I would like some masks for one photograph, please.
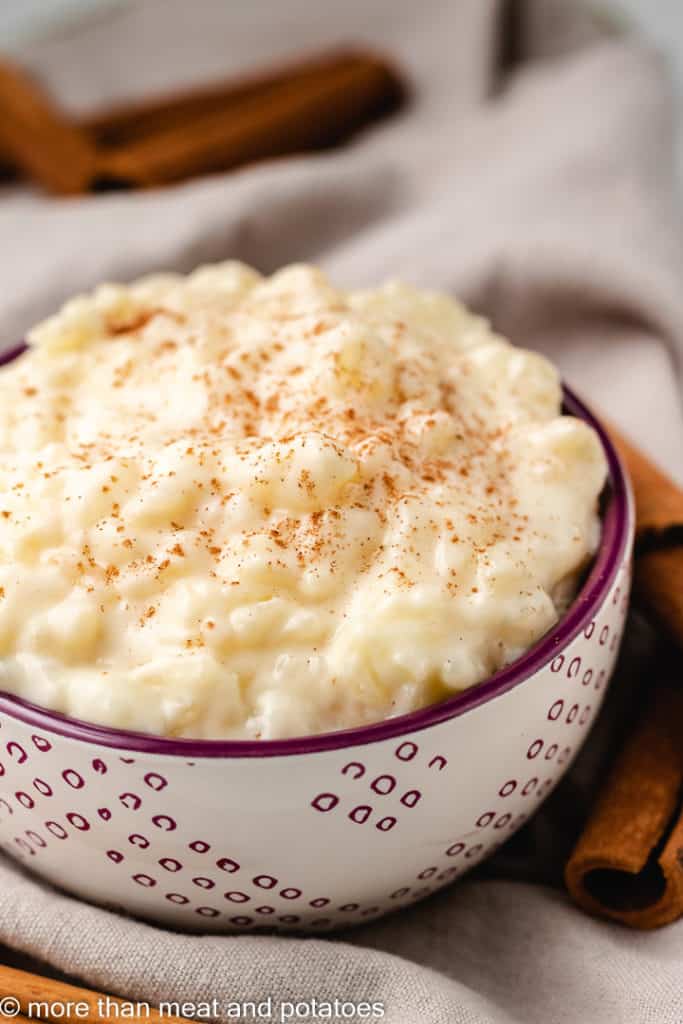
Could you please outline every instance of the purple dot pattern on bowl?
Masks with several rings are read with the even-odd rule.
[[[0,843],[6,852],[64,887],[101,901],[105,898],[139,915],[202,931],[323,930],[368,921],[388,911],[420,900],[456,879],[493,852],[529,818],[569,766],[599,708],[622,630],[628,599],[628,569],[623,565],[607,601],[574,641],[528,687],[535,716],[533,731],[509,729],[504,752],[496,739],[496,757],[488,766],[472,806],[454,807],[450,796],[470,721],[496,704],[494,700],[461,719],[461,740],[454,739],[453,722],[395,739],[309,755],[308,768],[297,776],[298,805],[289,809],[302,833],[329,837],[329,851],[338,843],[343,859],[340,882],[316,877],[317,863],[281,864],[275,840],[262,839],[257,848],[249,846],[241,808],[234,805],[224,820],[188,814],[193,792],[199,805],[231,770],[242,773],[259,761],[216,763],[212,783],[192,784],[192,776],[206,767],[178,758],[139,754],[134,759],[55,735],[41,735],[19,720],[0,713]],[[407,863],[394,874],[393,863],[403,864],[397,852],[436,815],[444,838],[427,861]],[[380,898],[361,878],[364,859],[373,860],[386,877]],[[84,857],[97,859],[97,890],[82,888],[78,879]]]
[[[369,824],[382,834],[391,831],[403,817],[403,810],[415,808],[422,799],[422,790],[411,785],[409,771],[404,767],[419,756],[419,744],[413,741],[401,741],[394,747],[392,764],[387,765],[387,770],[374,775],[365,763],[352,759],[341,768],[340,776],[362,783],[362,787],[354,788],[346,802],[338,792],[320,791],[311,801],[311,807],[324,814],[337,810],[345,814],[350,822],[361,825]],[[438,772],[447,767],[448,759],[444,754],[430,755],[426,763],[428,769]],[[381,798],[389,796],[393,799],[388,803]],[[374,803],[358,802],[371,799]]]

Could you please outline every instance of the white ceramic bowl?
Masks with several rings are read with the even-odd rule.
[[[370,726],[306,738],[263,742],[173,740],[117,731],[69,719],[0,694],[0,840],[3,849],[35,873],[77,896],[185,930],[223,931],[267,929],[320,931],[360,923],[415,901],[458,878],[502,844],[537,809],[569,767],[599,710],[616,657],[627,607],[633,528],[632,502],[621,464],[607,437],[588,411],[567,391],[566,409],[596,426],[609,459],[610,479],[604,502],[602,539],[595,563],[576,600],[560,623],[523,657],[481,685],[427,709]]]

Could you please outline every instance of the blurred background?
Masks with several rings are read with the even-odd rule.
[[[669,64],[676,91],[678,132],[677,149],[679,186],[683,196],[683,8],[681,0],[597,0],[592,6],[636,27],[660,49]],[[68,21],[85,17],[97,17],[98,13],[108,8],[139,2],[144,0],[0,0],[0,48],[7,51]],[[242,0],[225,0],[229,3],[239,4]]]

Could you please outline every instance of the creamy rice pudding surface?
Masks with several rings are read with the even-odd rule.
[[[512,346],[451,298],[393,283],[372,291],[338,292],[314,267],[291,266],[266,279],[237,262],[202,268],[187,277],[159,274],[128,286],[108,285],[73,300],[29,335],[29,352],[0,371],[0,689],[79,719],[163,735],[211,738],[276,738],[353,727],[420,708],[481,681],[533,645],[560,617],[599,541],[598,499],[607,475],[601,444],[587,424],[560,414],[561,394],[557,371],[541,356]]]

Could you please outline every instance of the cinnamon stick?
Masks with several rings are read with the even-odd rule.
[[[89,185],[96,168],[96,147],[66,116],[62,114],[30,77],[17,68],[3,63],[0,67],[0,143],[14,161],[49,191],[66,195],[84,191]]]
[[[110,147],[123,145],[181,124],[187,124],[203,116],[238,109],[242,103],[258,98],[262,99],[282,87],[295,84],[313,86],[334,71],[366,61],[371,55],[357,48],[345,47],[308,55],[297,60],[254,71],[238,77],[193,88],[113,106],[86,116],[79,120],[78,124],[98,146]]]
[[[138,1022],[146,1021],[150,1024],[161,1024],[162,1020],[175,1024],[190,1024],[185,1018],[163,1013],[145,1003],[140,1004],[140,1015],[131,1016],[137,1007],[135,1003],[0,964],[0,998],[17,999],[22,1014],[28,1019],[34,1020],[38,1019],[50,1021],[81,1020],[86,1024],[114,1024],[123,1020]],[[13,1018],[22,1021],[22,1017]]]
[[[683,915],[683,675],[679,650],[672,676],[654,687],[645,711],[628,736],[566,866],[565,879],[571,897],[587,911],[641,929],[657,928]],[[679,649],[683,647],[683,491],[630,442],[611,429],[612,437],[629,469],[636,503],[636,530],[635,595],[655,624],[659,625]]]
[[[683,490],[672,480],[634,444],[614,427],[610,426],[610,435],[617,449],[628,468],[636,503],[636,526],[639,539],[647,539],[648,535],[664,535],[664,540],[671,529],[680,529],[682,534],[678,539],[679,543],[683,542]]]
[[[387,113],[401,101],[401,85],[393,72],[382,60],[367,56],[333,68],[311,79],[290,81],[263,95],[249,97],[236,106],[209,112],[182,126],[174,125],[106,153],[100,157],[98,178],[102,181],[139,186],[162,185],[199,174],[227,170],[258,160],[325,147],[339,142],[373,119]]]
[[[312,85],[316,79],[335,69],[353,64],[365,57],[364,52],[350,48],[340,48],[304,57],[296,61],[256,71],[240,77],[120,104],[74,119],[74,124],[98,147],[119,146],[206,115],[234,108],[246,100],[264,96],[283,85],[307,82]],[[7,177],[20,169],[12,165],[12,153],[0,143],[0,175]],[[4,67],[11,75],[17,75],[17,70],[5,62]],[[37,84],[31,81],[31,89],[38,90]]]
[[[393,68],[378,56],[348,48],[329,51],[237,79],[114,107],[71,123],[27,75],[8,64],[0,65],[0,120],[6,106],[13,107],[18,91],[31,117],[24,116],[19,123],[8,121],[5,133],[0,130],[0,175],[10,175],[18,166],[50,190],[61,194],[110,185],[160,184],[213,170],[224,170],[248,161],[335,144],[376,117],[392,111],[404,97],[404,86]],[[37,111],[52,124],[52,130],[42,133],[37,160],[32,143]],[[69,146],[75,143],[89,156],[87,172],[81,160],[71,167]]]
[[[612,428],[611,432],[616,445],[629,470],[636,502],[637,557],[635,564],[634,582],[636,595],[648,613],[683,647],[683,490],[626,438]]]
[[[592,913],[611,918],[641,929],[654,928],[673,921],[683,914],[683,827],[679,795],[683,781],[683,691],[661,685],[656,689],[648,709],[625,744],[603,788],[587,825],[566,866],[565,879],[569,892],[580,906]]]

